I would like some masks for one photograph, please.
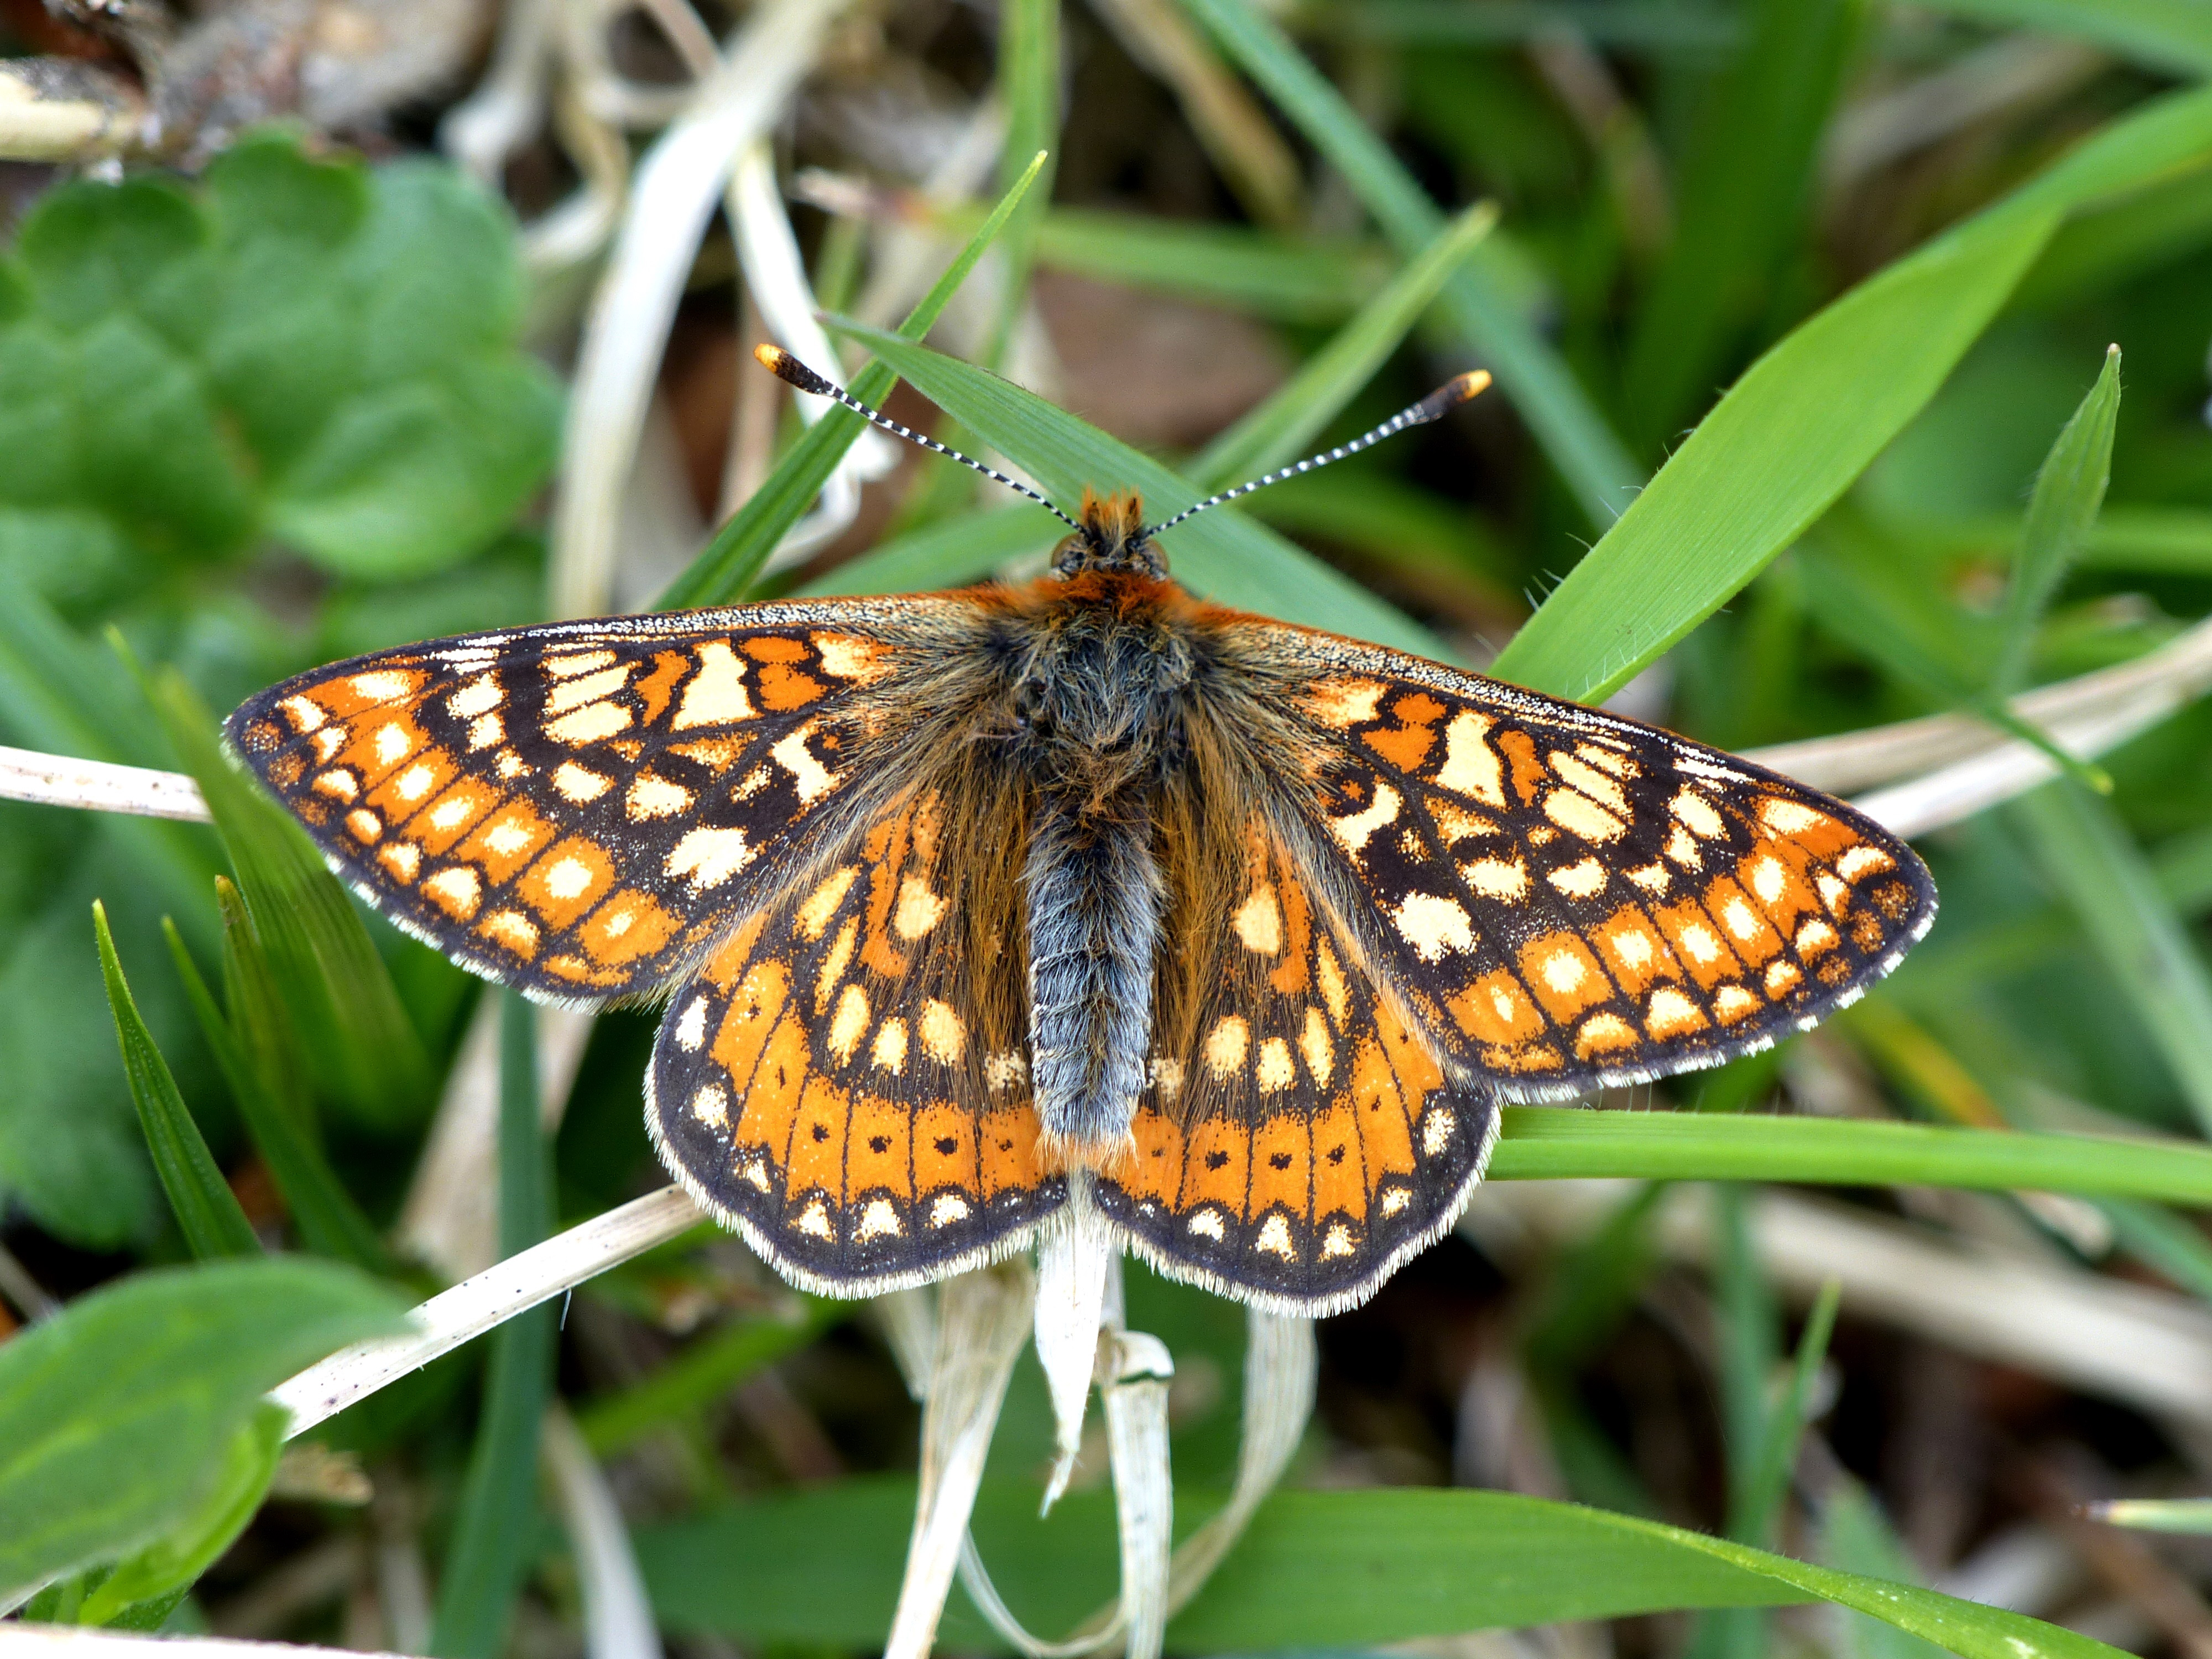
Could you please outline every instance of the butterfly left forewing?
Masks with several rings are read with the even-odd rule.
[[[1246,647],[1273,665],[1280,698],[1302,727],[1298,760],[1273,796],[1279,822],[1316,885],[1333,897],[1358,943],[1454,1073],[1516,1099],[1556,1098],[1723,1062],[1816,1023],[1893,968],[1933,920],[1936,891],[1923,864],[1906,845],[1844,805],[1758,767],[1657,729],[1381,649],[1274,624],[1251,624]]]
[[[690,969],[773,880],[781,854],[851,793],[854,755],[927,635],[934,602],[854,601],[623,618],[465,636],[375,654],[311,672],[249,699],[226,726],[245,761],[301,819],[328,860],[376,908],[479,973],[538,996],[587,1001],[651,991]]]

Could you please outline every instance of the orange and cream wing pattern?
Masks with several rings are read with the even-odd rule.
[[[1170,961],[1205,964],[1163,1002],[1148,1086],[1138,1107],[1130,1153],[1097,1178],[1097,1200],[1140,1252],[1167,1272],[1279,1310],[1312,1316],[1354,1304],[1454,1220],[1479,1178],[1498,1129],[1497,1103],[1480,1091],[1454,1087],[1431,1048],[1377,986],[1283,844],[1256,821],[1246,829],[1247,866],[1224,924],[1190,916],[1168,945]],[[1190,937],[1193,926],[1221,937]]]
[[[690,970],[750,907],[767,867],[837,799],[854,771],[845,759],[866,734],[869,690],[894,677],[898,650],[873,623],[891,606],[852,602],[635,617],[464,636],[380,653],[313,671],[254,696],[231,716],[226,730],[239,754],[307,826],[331,864],[382,913],[477,972],[539,997],[589,1001],[649,991]]]
[[[832,1295],[866,1296],[942,1276],[1014,1247],[1066,1200],[1066,1177],[1042,1152],[1028,1075],[1024,969],[1016,891],[1001,866],[963,855],[963,816],[931,790],[908,799],[866,828],[848,857],[813,870],[778,902],[750,916],[672,1001],[648,1073],[647,1126],[663,1158],[701,1203],[797,1284]]]
[[[1304,781],[1284,806],[1304,830],[1309,868],[1349,899],[1364,948],[1455,1076],[1519,1099],[1557,1098],[1726,1061],[1812,1025],[1891,969],[1933,921],[1936,893],[1923,865],[1906,845],[1844,804],[1752,764],[1644,725],[1389,652],[1275,627],[1274,649],[1309,665],[1286,696],[1311,733]]]

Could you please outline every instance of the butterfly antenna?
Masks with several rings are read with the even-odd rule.
[[[1303,474],[1346,458],[1408,428],[1432,422],[1457,405],[1474,398],[1491,385],[1492,378],[1487,371],[1473,371],[1460,375],[1366,433],[1342,445],[1209,497],[1144,532],[1148,537],[1164,532],[1198,514],[1291,477]]]
[[[856,412],[878,428],[957,462],[1034,501],[1079,532],[1082,526],[1036,491],[1003,473],[890,419],[816,373],[786,350],[764,343],[754,349],[757,360],[783,380],[804,392],[831,398]]]

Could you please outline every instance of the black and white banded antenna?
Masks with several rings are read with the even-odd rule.
[[[1072,529],[1080,532],[1084,527],[1041,494],[1003,473],[890,419],[816,373],[786,350],[764,343],[755,348],[756,359],[776,375],[801,392],[833,399],[857,413],[878,427],[961,464],[1042,505]]]
[[[1490,386],[1492,378],[1486,370],[1462,374],[1365,434],[1328,451],[1258,477],[1206,499],[1143,532],[1148,538],[1170,529],[1198,514],[1285,479],[1318,469],[1346,458],[1408,428],[1435,422],[1453,408],[1474,398]]]

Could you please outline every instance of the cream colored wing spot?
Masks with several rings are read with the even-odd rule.
[[[486,672],[468,682],[447,698],[445,707],[449,715],[457,720],[472,720],[495,708],[503,701],[504,692],[500,679],[495,673]]]
[[[414,689],[414,676],[403,671],[381,671],[356,674],[349,678],[349,687],[355,696],[368,702],[388,702],[405,696]]]
[[[925,1054],[941,1064],[950,1066],[959,1062],[968,1041],[965,1024],[948,1003],[933,999],[925,1004],[920,1024],[920,1042]]]
[[[1539,970],[1547,986],[1559,996],[1571,996],[1581,988],[1588,976],[1589,971],[1581,957],[1571,951],[1557,950],[1545,956]]]
[[[1265,957],[1277,956],[1282,949],[1282,916],[1272,884],[1260,884],[1232,917],[1231,926],[1246,950]]]
[[[1319,723],[1340,732],[1374,720],[1388,688],[1381,683],[1369,680],[1326,679],[1316,684],[1304,699],[1306,709]]]
[[[551,781],[556,791],[573,805],[584,805],[598,799],[611,787],[611,781],[605,775],[593,772],[573,762],[563,762],[552,774]]]
[[[858,985],[848,985],[840,996],[827,1036],[827,1046],[841,1062],[849,1062],[869,1024],[872,1011],[866,993]]]
[[[421,890],[455,921],[466,921],[473,915],[481,900],[481,881],[475,869],[465,866],[452,866],[440,871],[423,881]]]
[[[1571,752],[1554,751],[1548,757],[1555,775],[1581,793],[1595,799],[1625,819],[1633,816],[1628,800],[1615,775],[1609,770],[1601,771]]]
[[[841,866],[821,882],[799,906],[795,915],[799,933],[810,942],[820,939],[860,873],[857,864]]]
[[[315,793],[331,796],[340,800],[352,800],[359,794],[359,782],[356,774],[347,769],[332,769],[318,775],[311,787]]]
[[[386,767],[394,766],[409,754],[415,745],[416,738],[407,727],[397,722],[387,722],[378,729],[374,740],[374,748],[379,763]]]
[[[1848,849],[1835,860],[1835,869],[1845,880],[1856,884],[1866,875],[1888,872],[1895,867],[1893,860],[1877,848],[1862,844]]]
[[[1442,788],[1502,810],[1507,806],[1500,758],[1486,740],[1496,722],[1491,717],[1464,708],[1455,714],[1445,728],[1445,757],[1434,780]]]
[[[1724,823],[1714,805],[1698,791],[1685,787],[1678,792],[1669,802],[1669,811],[1701,839],[1711,840],[1720,838],[1725,832]]]
[[[892,918],[893,929],[903,939],[910,942],[921,938],[936,927],[949,908],[947,901],[935,894],[923,880],[909,875],[902,880]]]
[[[1224,1015],[1215,1022],[1204,1042],[1204,1055],[1209,1073],[1217,1079],[1224,1079],[1237,1073],[1243,1066],[1249,1046],[1249,1027],[1245,1019],[1237,1015]]]
[[[835,1234],[823,1200],[817,1196],[809,1202],[792,1224],[796,1230],[825,1241],[834,1241]]]
[[[1188,1218],[1185,1225],[1191,1233],[1218,1242],[1225,1237],[1225,1229],[1220,1213],[1209,1206],[1194,1211]]]
[[[544,711],[550,714],[558,714],[610,697],[628,683],[631,669],[623,665],[559,683],[545,700]]]
[[[1751,864],[1749,874],[1753,890],[1763,903],[1771,906],[1779,902],[1786,892],[1789,881],[1787,870],[1778,859],[1768,854],[1759,858]]]
[[[689,831],[668,854],[664,863],[664,873],[672,879],[690,878],[696,889],[703,890],[720,885],[751,863],[756,856],[741,829],[700,827]]]
[[[1577,863],[1549,872],[1547,878],[1551,885],[1565,896],[1579,899],[1591,898],[1603,890],[1607,879],[1604,866],[1595,858],[1586,858]]]
[[[870,684],[892,671],[886,649],[877,643],[852,636],[824,634],[810,636],[822,670],[832,677],[863,684]]]
[[[1703,1027],[1707,1023],[1703,1014],[1684,993],[1666,986],[1653,991],[1647,1006],[1646,1027],[1655,1039],[1665,1040]]]
[[[589,703],[552,721],[544,727],[546,733],[556,740],[573,747],[605,739],[627,728],[633,722],[629,709],[611,701]]]
[[[546,675],[556,680],[567,680],[605,668],[617,661],[616,653],[611,648],[567,653],[546,658],[544,665]]]
[[[808,741],[816,732],[819,722],[811,720],[770,747],[769,757],[791,775],[801,805],[810,805],[836,786],[840,778],[823,765],[807,747]]]
[[[1320,1011],[1310,1006],[1306,1008],[1299,1041],[1300,1051],[1308,1069],[1317,1085],[1326,1086],[1333,1072],[1334,1055],[1334,1044]]]
[[[690,1053],[696,1053],[704,1042],[704,1023],[709,999],[702,994],[693,997],[677,1020],[672,1034],[679,1047]]]
[[[881,1237],[900,1237],[903,1230],[894,1206],[888,1200],[877,1199],[867,1203],[854,1232],[856,1238],[863,1243]]]
[[[879,1028],[871,1050],[871,1061],[878,1069],[897,1075],[902,1073],[907,1062],[909,1045],[908,1028],[904,1019],[891,1018],[884,1020]]]
[[[322,707],[304,695],[295,695],[283,700],[278,705],[294,728],[295,734],[302,735],[317,731],[327,719],[326,712]]]
[[[1297,1251],[1285,1217],[1279,1212],[1268,1215],[1254,1242],[1254,1249],[1287,1261],[1297,1261]]]
[[[1261,1043],[1255,1069],[1255,1079],[1261,1094],[1279,1093],[1295,1082],[1295,1070],[1288,1042],[1279,1036],[1270,1036]]]
[[[1403,899],[1391,914],[1396,930],[1421,961],[1428,963],[1441,961],[1445,955],[1462,953],[1473,948],[1474,938],[1471,919],[1465,908],[1454,899],[1423,893],[1413,893]]]
[[[752,718],[756,714],[744,684],[744,665],[727,643],[720,641],[704,642],[696,648],[698,669],[686,686],[670,725],[672,731],[735,723]]]
[[[1569,787],[1555,787],[1547,792],[1543,802],[1543,812],[1558,826],[1586,841],[1602,844],[1616,839],[1626,832],[1625,822],[1587,795]]]
[[[348,830],[359,840],[364,842],[374,842],[382,832],[382,822],[376,813],[366,808],[358,808],[349,813],[345,820]]]
[[[728,1127],[727,1096],[719,1085],[709,1083],[696,1090],[691,1103],[691,1113],[696,1120],[713,1127],[725,1129]]]
[[[1431,1157],[1437,1156],[1448,1149],[1457,1129],[1457,1121],[1455,1113],[1449,1108],[1439,1106],[1431,1109],[1424,1117],[1421,1127],[1422,1149],[1425,1154]]]
[[[469,734],[469,746],[472,752],[495,746],[505,740],[504,723],[496,713],[489,713],[478,717],[471,725]]]
[[[933,1227],[940,1229],[967,1218],[971,1212],[971,1207],[965,1200],[957,1194],[945,1193],[936,1197],[932,1203],[928,1219]]]
[[[1481,896],[1514,904],[1525,899],[1529,890],[1529,877],[1525,863],[1518,855],[1510,859],[1492,857],[1472,860],[1459,866],[1460,873],[1471,890]]]
[[[625,813],[635,823],[675,816],[690,809],[694,799],[691,790],[647,771],[635,779],[624,796]]]
[[[1760,802],[1759,817],[1767,828],[1779,835],[1796,836],[1825,821],[1825,815],[1800,804],[1778,798],[1768,797]]]
[[[1336,840],[1354,856],[1362,852],[1377,831],[1396,820],[1401,806],[1401,799],[1396,791],[1386,784],[1376,783],[1370,805],[1359,812],[1328,820],[1329,830]]]

